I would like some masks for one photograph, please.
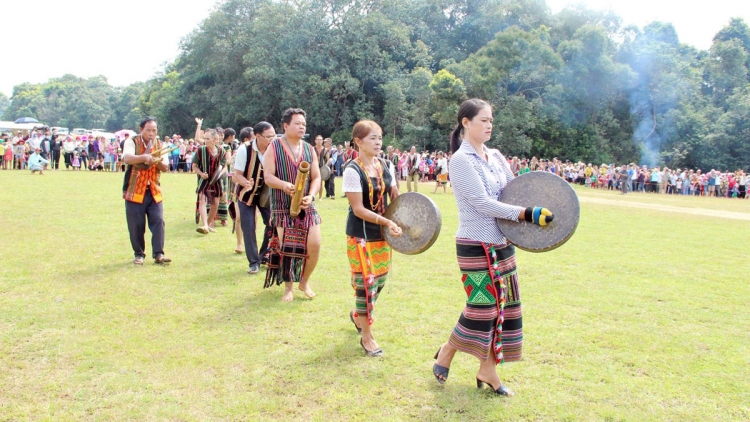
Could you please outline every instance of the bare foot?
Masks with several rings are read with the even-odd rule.
[[[303,291],[307,298],[312,298],[316,296],[315,292],[310,288],[309,283],[305,282],[300,282],[299,287],[300,290]]]
[[[293,300],[293,290],[285,290],[285,291],[281,299],[283,303],[284,302],[292,302]]]

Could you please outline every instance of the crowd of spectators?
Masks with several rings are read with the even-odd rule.
[[[706,172],[696,169],[639,166],[634,163],[619,165],[609,164],[593,165],[589,163],[531,158],[512,157],[508,160],[512,171],[517,176],[530,171],[547,171],[558,175],[570,183],[596,189],[618,190],[624,194],[631,192],[737,198],[747,199],[750,195],[750,176],[740,169],[735,171],[712,169]],[[0,169],[31,170],[30,165],[56,170],[64,167],[69,170],[109,171],[116,172],[125,170],[121,160],[122,148],[129,134],[113,139],[99,137],[60,135],[48,129],[38,129],[26,134],[20,132],[13,134],[4,133],[0,135]],[[399,179],[406,180],[411,175],[422,182],[436,181],[439,174],[447,172],[451,154],[440,151],[424,151],[418,154],[415,147],[403,151],[389,146],[380,155],[394,164]],[[192,154],[201,145],[192,139],[187,140],[178,135],[164,136],[163,143],[172,149],[169,156],[170,172],[192,173]],[[344,162],[355,154],[349,145],[340,144],[331,148],[329,162],[333,175],[342,175]],[[232,137],[232,150],[236,150],[239,142]]]
[[[516,175],[531,171],[548,171],[556,174],[573,184],[577,184],[596,189],[618,190],[625,194],[633,192],[682,195],[707,196],[748,199],[750,190],[750,176],[741,169],[721,171],[713,169],[707,172],[697,169],[671,169],[665,166],[639,166],[634,163],[620,165],[608,164],[595,165],[581,162],[573,163],[556,159],[551,160],[538,160],[535,156],[530,160],[514,157],[509,160],[512,169]]]
[[[124,171],[124,165],[121,160],[124,142],[131,135],[127,133],[115,138],[107,139],[101,136],[96,137],[84,135],[79,136],[59,135],[54,130],[38,129],[28,133],[0,134],[0,169],[30,170],[30,159],[36,152],[45,161],[44,170],[58,170],[63,168],[74,171],[102,171],[115,172]],[[175,172],[192,172],[191,165],[192,154],[200,145],[192,140],[183,140],[178,134],[171,137],[165,136],[163,140],[165,146],[176,147],[170,154],[170,171]]]

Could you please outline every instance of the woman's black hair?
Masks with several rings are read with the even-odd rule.
[[[239,137],[241,143],[247,141],[245,140],[251,138],[254,132],[253,128],[251,127],[245,127],[241,129]]]
[[[226,128],[228,129],[224,129],[223,133],[224,137],[224,140],[231,136],[235,136],[236,134],[235,130],[231,128]]]
[[[150,122],[152,122],[157,123],[157,122],[156,118],[151,116],[146,116],[140,123],[140,129],[144,129],[145,125]]]
[[[258,123],[252,128],[255,134],[261,134],[265,131],[274,127],[269,123],[265,121],[262,121]]]
[[[474,98],[464,101],[461,105],[457,117],[457,125],[450,135],[450,146],[451,152],[455,153],[460,147],[462,141],[463,127],[462,120],[466,118],[471,121],[481,110],[491,106],[486,101]]]

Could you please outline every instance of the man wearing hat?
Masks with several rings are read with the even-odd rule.
[[[50,162],[41,156],[41,147],[37,146],[34,150],[34,153],[32,153],[28,160],[28,167],[32,174],[38,171],[40,175],[43,175],[44,166]]]

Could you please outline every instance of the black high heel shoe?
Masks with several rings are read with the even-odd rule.
[[[494,390],[494,394],[502,396],[510,397],[514,395],[514,393],[504,385],[502,384],[496,389],[489,383],[482,381],[478,378],[476,378],[477,388],[481,389],[483,386],[485,384]]]
[[[444,385],[447,380],[449,372],[449,368],[439,365],[436,362],[433,366],[433,374],[438,382]],[[434,359],[437,359],[442,348],[442,345],[438,350],[434,356]]]

